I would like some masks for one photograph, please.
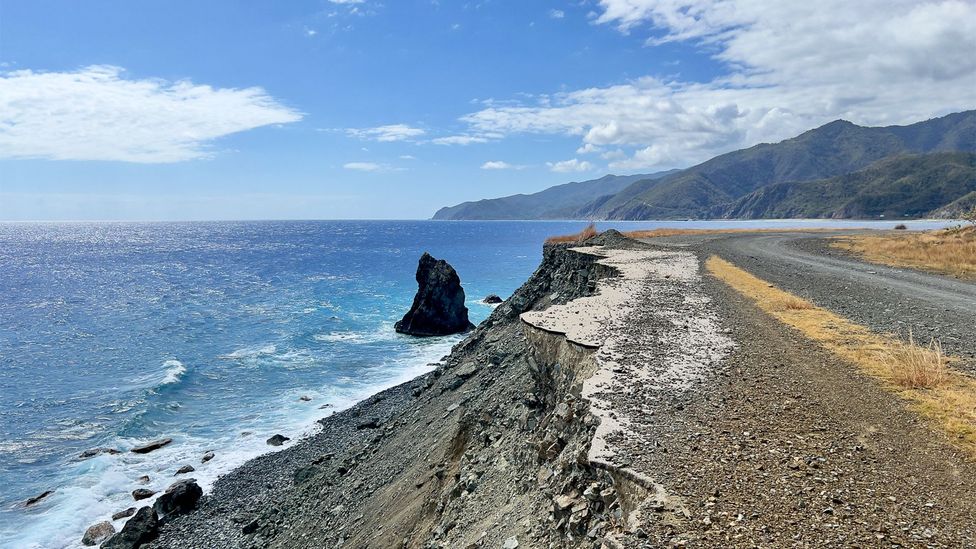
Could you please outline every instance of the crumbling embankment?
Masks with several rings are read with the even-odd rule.
[[[164,526],[156,547],[197,547],[203,538],[209,547],[555,547],[630,546],[636,543],[641,513],[656,512],[682,520],[681,502],[667,494],[642,468],[640,449],[646,445],[641,403],[693,382],[728,346],[707,313],[706,300],[695,292],[698,263],[689,252],[660,251],[611,234],[592,239],[587,247],[546,246],[542,264],[529,280],[437,366],[435,371],[322,420],[322,432],[280,452],[258,458],[219,480],[197,511]],[[662,308],[657,321],[628,327],[628,317],[636,306]],[[702,334],[713,336],[709,348],[684,347],[684,339],[702,340]]]

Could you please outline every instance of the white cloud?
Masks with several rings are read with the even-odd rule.
[[[565,15],[564,11],[557,9],[550,9],[549,14],[550,18],[555,19],[563,19]]]
[[[348,162],[343,165],[344,169],[355,171],[370,172],[386,172],[405,171],[405,168],[403,168],[372,162]]]
[[[425,130],[409,126],[405,124],[394,124],[368,128],[351,128],[346,130],[349,135],[362,139],[366,139],[384,142],[403,141],[426,134]]]
[[[473,134],[500,133],[507,135],[529,133],[579,136],[583,152],[589,147],[611,146],[629,151],[632,156],[609,165],[614,170],[683,166],[705,160],[713,155],[758,143],[778,141],[840,117],[864,125],[905,124],[976,106],[976,2],[957,0],[825,0],[818,2],[766,2],[758,0],[602,0],[595,21],[629,32],[645,27],[655,34],[648,47],[664,42],[685,41],[709,53],[726,68],[723,75],[707,82],[645,77],[611,86],[583,89],[544,96],[548,103],[530,100],[517,104],[495,104],[463,117]]]
[[[595,166],[591,163],[587,161],[581,161],[575,158],[569,160],[554,162],[547,162],[547,165],[552,172],[564,173],[571,172],[582,172],[594,170]]]
[[[261,88],[216,88],[187,81],[169,82],[157,79],[125,79],[122,68],[111,66],[90,66],[71,72],[36,72],[29,70],[0,72],[0,158],[35,158],[57,160],[87,160],[164,163],[206,158],[212,155],[211,142],[220,137],[264,126],[294,122],[303,118],[301,113],[278,102]]]
[[[400,155],[399,158],[403,160],[415,160],[416,158],[415,156],[411,155]]]
[[[377,163],[367,162],[350,162],[343,165],[343,168],[350,170],[371,172],[380,171],[384,168]]]
[[[485,137],[466,135],[454,135],[456,136],[451,136],[436,138],[431,140],[432,143],[442,145],[467,145],[475,143],[485,143],[489,140]]]
[[[364,2],[364,0],[328,0],[330,3],[335,4],[360,4]]]
[[[589,154],[601,152],[601,148],[591,143],[585,143],[576,150],[576,154]]]
[[[503,161],[487,161],[482,164],[480,168],[483,170],[521,170],[526,168],[526,166],[520,165],[516,165]]]
[[[304,32],[307,37],[313,37],[319,33],[315,30],[307,27],[304,27]]]

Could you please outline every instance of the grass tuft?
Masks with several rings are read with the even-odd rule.
[[[809,310],[815,307],[809,302],[798,297],[789,296],[781,299],[781,304],[785,310]]]
[[[545,240],[545,244],[572,243],[581,243],[599,234],[594,223],[590,223],[588,226],[578,233],[568,235],[554,236],[550,237]]]
[[[891,381],[899,386],[911,389],[927,389],[942,386],[949,378],[948,362],[943,352],[941,344],[938,340],[932,339],[927,347],[917,344],[910,331],[907,343],[887,348],[882,356],[882,361],[888,369]]]

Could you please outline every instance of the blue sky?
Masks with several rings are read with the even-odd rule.
[[[819,6],[709,0],[611,0],[572,2],[329,1],[250,2],[0,1],[0,219],[196,219],[421,218],[458,201],[538,190],[565,181],[589,179],[608,173],[641,173],[690,165],[727,151],[765,141],[777,141],[839,117],[866,124],[906,123],[976,106],[975,5],[965,1],[839,3]]]

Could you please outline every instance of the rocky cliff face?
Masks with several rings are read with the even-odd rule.
[[[197,539],[210,539],[215,547],[294,547],[298,546],[389,547],[590,547],[603,542],[616,545],[618,533],[632,532],[642,505],[653,495],[653,484],[620,468],[594,462],[589,455],[601,421],[582,389],[597,367],[597,349],[568,340],[565,335],[529,325],[520,318],[523,313],[556,307],[600,291],[601,282],[618,276],[619,270],[594,255],[560,245],[545,247],[543,262],[527,282],[462,342],[431,373],[377,395],[344,412],[322,420],[322,432],[278,453],[259,458],[220,480],[211,495],[204,497],[199,510],[168,523],[155,547],[193,547]],[[616,234],[593,238],[592,244],[628,245]]]
[[[461,286],[459,277],[453,267],[443,260],[438,260],[425,252],[419,261],[416,278],[419,287],[411,308],[395,326],[397,332],[423,337],[447,335],[467,331],[475,327],[468,319],[468,311],[465,305],[465,293]]]

